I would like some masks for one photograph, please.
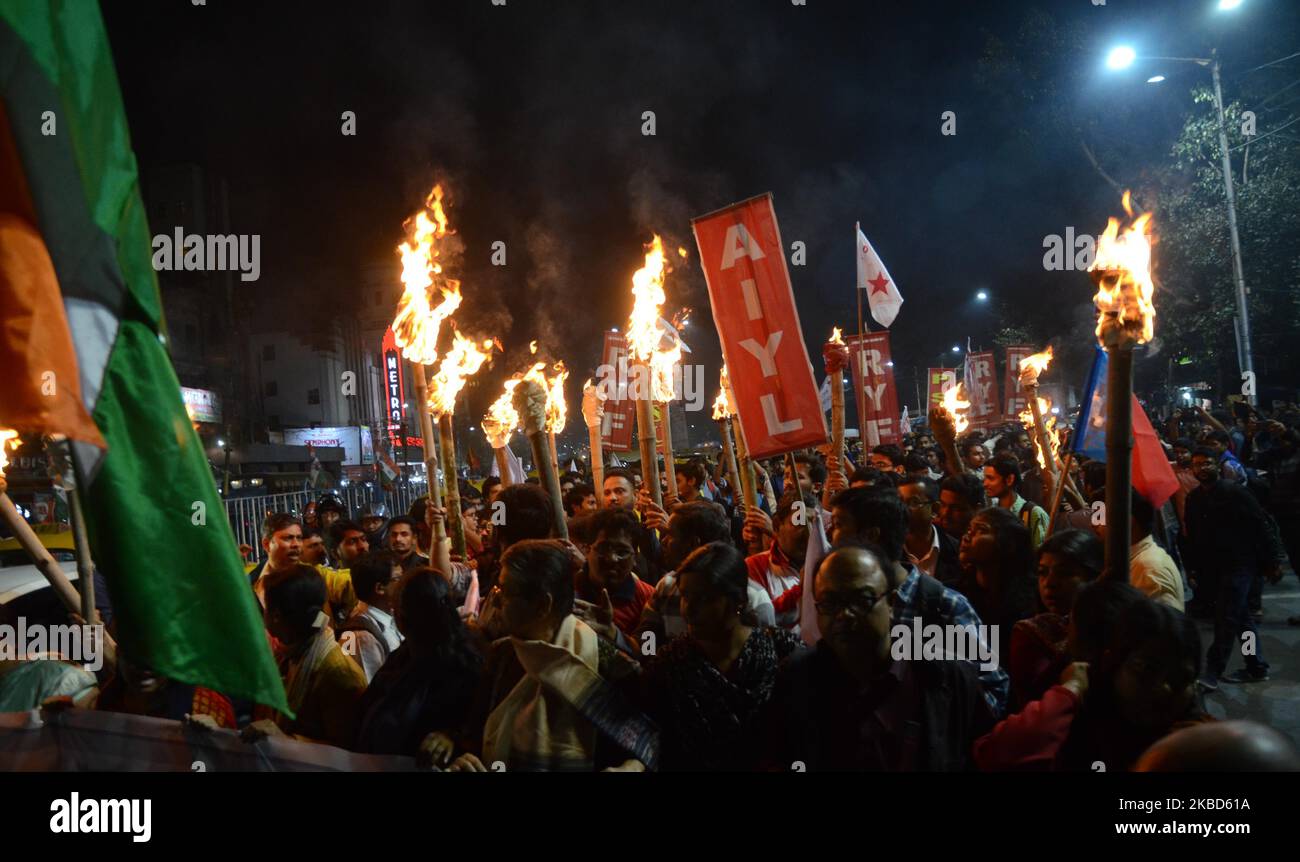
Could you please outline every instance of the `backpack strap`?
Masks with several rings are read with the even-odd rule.
[[[340,627],[337,632],[340,640],[344,632],[357,632],[364,631],[372,635],[379,645],[385,661],[390,656],[390,648],[377,623],[368,616],[361,614],[353,614]]]

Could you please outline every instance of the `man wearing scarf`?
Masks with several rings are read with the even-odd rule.
[[[346,748],[353,744],[359,702],[367,684],[364,672],[338,646],[323,609],[326,605],[326,584],[316,569],[303,563],[263,576],[267,631],[281,644],[279,665],[293,718],[260,705],[254,715],[257,720],[245,731],[252,736],[283,734]]]

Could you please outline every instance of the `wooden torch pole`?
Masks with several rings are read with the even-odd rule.
[[[441,441],[441,454],[446,480],[446,489],[445,500],[447,512],[446,520],[450,523],[453,554],[464,557],[466,552],[466,544],[456,463],[456,453],[451,413],[446,413],[439,418],[439,429]]]
[[[442,496],[438,481],[438,462],[436,436],[434,430],[432,416],[428,406],[427,387],[427,367],[419,363],[412,363],[414,370],[414,379],[421,432],[424,443],[424,452],[428,485],[427,490],[428,504],[442,507]],[[434,542],[446,541],[447,536],[444,518],[434,522]]]

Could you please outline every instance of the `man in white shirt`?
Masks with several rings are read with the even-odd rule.
[[[1181,612],[1185,610],[1182,574],[1169,554],[1157,544],[1152,536],[1154,521],[1154,509],[1147,500],[1134,490],[1132,495],[1131,537],[1133,541],[1130,551],[1129,578],[1132,585],[1153,600],[1167,605]]]
[[[357,662],[369,682],[394,650],[400,646],[403,639],[393,618],[396,584],[404,572],[396,555],[391,552],[378,552],[355,561],[351,569],[351,576],[359,601],[353,613],[340,627],[339,642],[343,652]]]
[[[938,484],[925,478],[911,477],[898,487],[899,494],[908,509],[908,529],[905,541],[905,550],[908,560],[925,574],[935,578],[948,585],[956,583],[961,577],[961,569],[957,551],[957,542],[936,526],[934,522],[939,504],[940,491]]]

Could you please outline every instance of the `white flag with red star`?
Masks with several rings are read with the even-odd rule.
[[[904,301],[880,258],[859,227],[856,231],[857,253],[857,288],[868,290],[868,300],[872,318],[885,327],[889,327],[895,319]]]

